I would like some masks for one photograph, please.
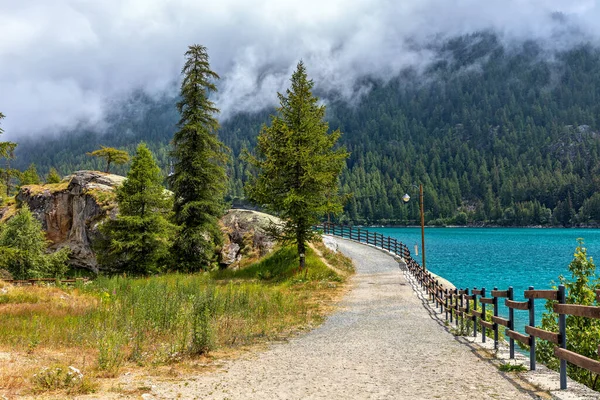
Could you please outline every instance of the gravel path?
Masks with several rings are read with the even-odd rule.
[[[514,386],[509,375],[504,375],[470,348],[454,339],[447,329],[429,314],[392,257],[376,249],[344,240],[337,240],[341,251],[353,259],[356,266],[355,287],[343,300],[338,311],[332,315],[318,328],[287,343],[274,344],[269,350],[226,363],[223,369],[175,383],[157,382],[152,391],[153,398],[252,399],[519,399],[533,399],[536,395]]]

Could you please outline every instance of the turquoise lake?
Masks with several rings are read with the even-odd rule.
[[[550,228],[546,229],[526,228],[425,228],[426,266],[433,272],[447,279],[460,288],[485,287],[488,292],[495,287],[503,291],[513,285],[516,300],[522,300],[524,291],[530,286],[540,289],[551,289],[551,281],[558,282],[559,275],[571,276],[567,268],[577,245],[577,238],[583,238],[589,255],[600,261],[600,229],[570,229]],[[368,230],[398,239],[407,245],[414,257],[421,263],[421,237],[420,228],[368,228]],[[523,332],[523,326],[528,320],[528,312],[515,310],[516,328]],[[539,324],[545,301],[536,300],[536,324]],[[414,244],[419,245],[419,256],[414,256]]]

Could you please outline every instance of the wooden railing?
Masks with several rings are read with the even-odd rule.
[[[482,343],[487,341],[487,330],[493,331],[494,348],[498,349],[500,326],[504,326],[504,334],[508,338],[510,358],[515,359],[515,340],[529,347],[530,370],[536,370],[536,338],[554,343],[554,354],[560,361],[560,389],[567,389],[567,362],[578,366],[594,373],[600,374],[600,362],[577,353],[567,350],[566,335],[566,315],[600,319],[600,307],[571,304],[566,304],[565,285],[559,285],[557,290],[536,290],[531,285],[523,294],[526,301],[515,301],[513,286],[501,291],[495,287],[488,292],[486,288],[461,289],[444,287],[437,277],[424,269],[411,256],[407,246],[396,240],[368,230],[331,224],[323,224],[323,233],[380,247],[402,258],[406,263],[408,270],[428,296],[428,300],[444,314],[447,321],[464,327],[464,321],[471,321],[475,338],[480,331]],[[559,333],[544,330],[535,326],[535,301],[538,299],[554,301],[553,311],[558,314]],[[526,335],[515,330],[515,311],[528,311],[529,320],[525,328]],[[508,312],[508,316],[500,316],[499,311],[499,304],[503,300]],[[600,290],[596,290],[596,302],[600,304]],[[597,349],[600,357],[600,343]],[[488,318],[488,309],[491,313]]]

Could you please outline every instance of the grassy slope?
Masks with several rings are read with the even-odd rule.
[[[173,274],[147,278],[101,277],[90,284],[73,289],[0,287],[0,354],[19,354],[17,362],[9,368],[0,368],[0,394],[10,395],[34,390],[41,391],[61,388],[29,379],[35,374],[40,375],[40,365],[47,366],[57,362],[65,371],[70,364],[82,370],[88,380],[116,376],[125,370],[183,363],[214,350],[221,351],[284,337],[291,332],[310,327],[320,322],[334,300],[340,297],[340,284],[345,278],[326,266],[312,250],[307,253],[307,271],[298,273],[294,248],[284,247],[257,263],[239,271],[221,271],[191,275]],[[87,381],[71,384],[61,391],[88,392],[93,386]],[[53,377],[49,380],[63,382],[67,377]],[[338,258],[329,254],[330,261]],[[349,261],[339,260],[340,265]]]

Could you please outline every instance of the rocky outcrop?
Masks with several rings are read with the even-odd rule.
[[[48,238],[51,242],[51,249],[59,249],[68,246],[71,250],[71,264],[76,267],[81,267],[89,269],[97,273],[98,269],[96,258],[91,246],[98,233],[98,223],[110,215],[116,215],[115,188],[122,184],[124,177],[95,171],[79,171],[67,177],[59,184],[23,186],[17,196],[17,201],[28,205],[32,212],[42,224]]]
[[[93,249],[94,242],[99,236],[98,225],[107,218],[115,217],[118,212],[115,189],[123,183],[125,177],[94,171],[79,171],[65,178],[61,183],[55,184],[23,186],[16,197],[18,203],[25,203],[41,223],[47,238],[51,242],[50,249],[55,250],[67,247],[71,250],[71,263],[74,267],[83,268],[98,272],[98,265]],[[274,247],[274,241],[266,234],[265,229],[271,222],[278,223],[278,218],[255,211],[234,209],[229,211],[221,220],[222,229],[225,235],[225,240],[220,252],[220,259],[223,266],[238,267],[243,258],[251,260],[267,254]],[[0,219],[3,213],[8,218],[14,214],[16,207],[12,206],[0,211]]]
[[[222,229],[225,235],[225,241],[220,253],[220,262],[223,267],[237,268],[244,257],[251,259],[261,257],[271,251],[275,244],[274,240],[268,236],[265,230],[272,223],[279,224],[279,219],[270,215],[255,211],[239,209],[230,209],[221,220]]]

